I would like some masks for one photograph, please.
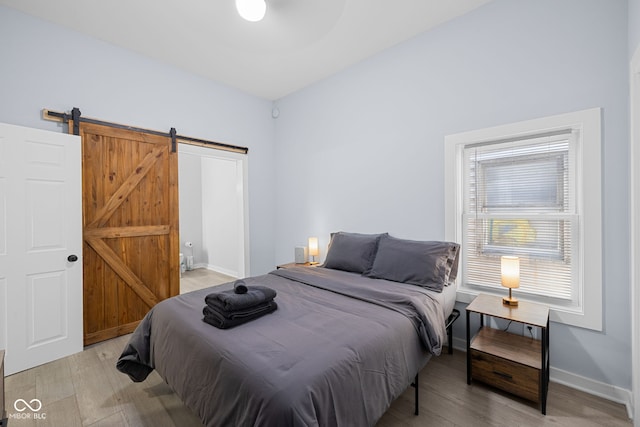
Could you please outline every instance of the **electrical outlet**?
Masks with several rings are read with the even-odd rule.
[[[538,327],[527,324],[524,324],[523,329],[523,336],[529,337],[534,339],[538,339]]]

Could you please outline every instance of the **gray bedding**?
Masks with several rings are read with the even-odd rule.
[[[227,330],[218,329],[201,321],[204,298],[212,289],[205,289],[178,296],[157,304],[146,316],[135,331],[117,363],[117,368],[136,381],[143,381],[154,368],[187,405],[196,412],[207,426],[359,426],[374,425],[395,398],[403,392],[432,355],[439,355],[446,337],[445,322],[449,310],[443,295],[412,285],[367,278],[357,274],[323,268],[298,268],[274,270],[266,275],[245,279],[248,286],[257,285],[267,286],[277,291],[278,310],[250,322]],[[230,283],[214,289],[233,288]]]

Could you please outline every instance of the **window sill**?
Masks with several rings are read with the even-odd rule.
[[[602,320],[600,315],[587,315],[583,311],[566,309],[550,304],[546,304],[542,301],[538,299],[534,300],[519,295],[518,300],[528,301],[549,306],[550,312],[550,321],[554,322],[598,331],[602,331]],[[465,288],[458,284],[456,298],[456,302],[468,304],[474,300],[477,295],[481,293],[498,296],[503,296],[507,295],[507,289],[502,293],[493,291],[490,289],[480,291],[473,289]]]

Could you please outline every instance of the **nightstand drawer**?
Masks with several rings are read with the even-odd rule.
[[[472,349],[471,350],[471,368],[472,378],[483,382],[532,401],[539,402],[539,392],[540,370]]]

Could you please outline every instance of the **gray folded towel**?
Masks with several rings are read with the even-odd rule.
[[[234,283],[234,290],[236,294],[243,294],[247,293],[248,289],[244,281],[242,280],[236,280]]]
[[[276,291],[270,288],[262,286],[250,286],[244,294],[235,293],[235,290],[228,290],[209,294],[204,298],[207,305],[229,312],[248,308],[271,301],[276,297]]]
[[[227,329],[256,319],[272,312],[277,309],[277,305],[275,301],[269,301],[244,310],[239,310],[232,312],[227,312],[221,311],[208,305],[203,308],[203,321],[211,325],[221,329]]]

